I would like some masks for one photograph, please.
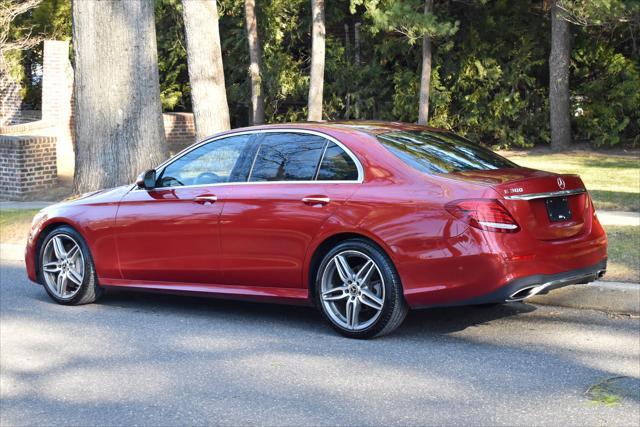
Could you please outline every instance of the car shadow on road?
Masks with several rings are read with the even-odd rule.
[[[320,334],[322,330],[329,334],[334,334],[324,323],[319,310],[310,306],[301,306],[270,303],[220,299],[214,298],[142,292],[129,290],[110,289],[98,303],[102,305],[125,308],[140,312],[151,312],[160,313],[165,310],[174,313],[178,312],[183,315],[202,316],[222,315],[243,318],[253,321],[264,321],[282,323],[282,326],[317,330]],[[503,318],[536,311],[535,305],[519,303],[493,305],[433,308],[410,311],[405,321],[392,335],[400,337],[447,334],[464,330],[468,328]]]
[[[416,310],[410,312],[401,328],[397,332],[398,336],[412,336],[426,334],[447,334],[464,330],[468,328],[504,318],[532,312],[537,308],[533,305],[522,303],[473,306],[466,306],[444,307]]]
[[[240,322],[248,321],[249,326],[252,322],[267,322],[278,324],[282,327],[323,335],[336,335],[323,320],[320,312],[313,307],[278,304],[274,303],[254,302],[148,292],[110,288],[95,305],[105,307],[116,307],[136,313],[145,313],[159,316],[177,314],[181,317],[197,317],[215,321],[221,318],[230,319]],[[538,307],[524,303],[511,303],[482,306],[464,306],[423,309],[410,311],[405,321],[391,336],[399,338],[434,336],[450,334],[497,320],[534,312]],[[26,284],[19,288],[18,293],[11,296],[17,298],[32,298],[42,302],[54,304],[50,299],[43,288],[32,284]],[[3,275],[2,286],[12,286],[5,278],[10,277],[25,277],[24,266],[17,265],[3,265]]]

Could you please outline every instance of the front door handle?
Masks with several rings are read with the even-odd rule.
[[[210,203],[211,205],[217,201],[217,196],[213,195],[200,195],[202,196],[197,196],[193,199],[195,203],[204,204]]]
[[[324,196],[314,196],[310,197],[303,197],[302,202],[308,205],[315,206],[315,205],[319,205],[323,206],[328,204],[332,200],[328,197]]]

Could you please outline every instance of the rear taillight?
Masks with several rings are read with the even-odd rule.
[[[453,201],[445,205],[446,210],[455,217],[463,221],[476,228],[496,232],[510,233],[517,232],[519,228],[518,224],[503,205],[498,200],[492,199],[467,199]]]

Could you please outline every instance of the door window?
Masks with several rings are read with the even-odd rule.
[[[299,133],[265,133],[259,144],[256,156],[249,180],[253,182],[260,181],[302,181],[313,180],[316,174],[318,165],[326,144],[327,140],[319,136]]]
[[[333,142],[329,142],[325,152],[323,158],[317,177],[318,180],[338,180],[349,181],[358,179],[358,170],[352,158],[339,146]]]
[[[248,154],[249,141],[253,138],[251,134],[244,134],[227,137],[210,142],[188,152],[168,165],[162,172],[156,183],[156,187],[166,187],[234,182],[245,182],[249,171],[251,158]]]

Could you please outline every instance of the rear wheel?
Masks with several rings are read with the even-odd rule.
[[[404,319],[408,311],[399,277],[391,261],[385,253],[375,245],[363,239],[350,239],[339,244],[324,257],[317,274],[316,281],[317,300],[325,317],[334,329],[347,337],[356,338],[370,338],[390,333],[398,327]]]
[[[40,269],[41,281],[50,297],[60,304],[75,305],[90,303],[94,302],[102,293],[102,289],[98,286],[93,261],[86,243],[77,231],[68,226],[61,226],[50,232],[44,240],[40,250]]]

